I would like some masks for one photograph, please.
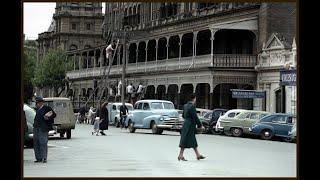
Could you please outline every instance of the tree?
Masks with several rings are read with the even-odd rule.
[[[33,97],[33,87],[32,80],[34,77],[34,72],[36,64],[36,49],[30,48],[25,48],[24,55],[23,53],[22,70],[23,79],[24,91],[24,102],[26,102]]]
[[[49,88],[53,88],[54,92],[54,96],[58,96],[62,93],[65,88],[65,84],[67,83],[66,78],[66,72],[72,69],[72,61],[70,61],[66,53],[61,50],[53,50],[48,52],[42,61],[38,65],[37,69],[35,71],[35,75],[33,80],[33,84],[38,87],[41,88],[47,87]],[[59,91],[60,88],[60,93]]]

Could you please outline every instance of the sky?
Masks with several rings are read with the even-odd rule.
[[[46,2],[36,3],[25,2],[24,4],[23,2],[23,31],[25,35],[25,38],[29,40],[33,40],[38,38],[38,34],[47,31],[51,23],[53,15],[55,11],[55,3]],[[102,3],[103,9],[102,7],[102,12],[104,12],[105,4],[106,3]]]

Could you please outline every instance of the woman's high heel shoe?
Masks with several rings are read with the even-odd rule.
[[[178,157],[178,161],[182,160],[183,161],[188,161],[183,157]]]
[[[204,159],[205,159],[205,157],[201,155],[197,157],[197,160]]]

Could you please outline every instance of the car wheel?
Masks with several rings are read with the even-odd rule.
[[[115,119],[115,125],[118,129],[120,127],[120,123],[116,117]]]
[[[231,130],[232,136],[239,137],[241,137],[243,133],[242,129],[240,128],[232,128]]]
[[[157,134],[158,132],[158,128],[156,127],[156,123],[153,121],[152,120],[150,127],[151,125],[152,132],[153,134]]]
[[[217,132],[215,128],[214,128],[211,129],[211,134],[217,135],[221,135],[222,133],[223,132],[218,130]]]
[[[261,133],[261,139],[268,140],[270,140],[273,136],[270,130],[263,130]]]
[[[288,142],[293,142],[293,138],[289,137],[286,137],[282,139],[285,141]]]
[[[130,133],[134,133],[136,129],[134,127],[132,122],[130,120],[129,123],[128,128]]]
[[[60,132],[60,138],[63,138],[65,133],[66,132]]]
[[[69,129],[66,131],[67,137],[67,139],[70,139],[71,137],[71,129]]]

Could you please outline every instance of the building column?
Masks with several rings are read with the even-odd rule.
[[[166,71],[167,69],[167,62],[169,58],[168,54],[169,56],[169,38],[171,38],[167,36],[166,38],[167,40],[166,49],[167,47],[166,56]]]
[[[81,52],[79,52],[78,62],[79,70],[82,69],[81,64]]]
[[[197,37],[198,31],[194,31],[193,34],[193,56],[192,61],[193,67],[195,67],[194,60],[194,59],[196,56],[196,51]]]
[[[86,69],[90,68],[88,67],[89,63],[89,51],[87,51],[86,59],[87,67]]]
[[[147,46],[148,48],[148,44],[149,40],[147,40],[146,43],[145,53],[146,53],[145,66],[145,71],[146,73],[147,60],[148,54],[147,50],[148,50]]]
[[[182,40],[182,36],[184,35],[180,34],[179,35],[179,68],[180,70],[181,58],[181,54]]]
[[[139,52],[139,45],[138,47],[139,43],[136,43],[136,48],[137,46],[136,53],[136,64],[135,62],[136,66],[136,73],[138,70],[138,60],[139,56],[138,58]]]
[[[212,60],[211,65],[212,67],[214,63],[213,48],[213,44],[215,37],[214,37],[216,32],[220,29],[210,29],[211,33],[211,39],[210,37],[211,43],[211,58]]]
[[[156,71],[158,67],[157,68],[158,55],[158,40],[160,39],[155,39],[156,41]]]
[[[100,63],[100,67],[104,66],[103,65],[103,59],[104,61],[103,53],[103,49],[100,49],[100,58],[99,56]]]
[[[197,43],[197,37],[198,31],[194,31],[196,32],[193,32],[193,55],[194,57],[198,55],[197,54],[196,50],[197,46],[196,47]]]
[[[73,62],[74,65],[74,71],[76,68],[76,54],[74,54],[73,59],[74,64]]]
[[[168,58],[169,51],[168,53],[169,49],[169,38],[171,37],[166,37],[167,41],[166,47],[167,49],[166,58],[168,61],[169,56]]]
[[[93,60],[94,64],[94,68],[96,68],[96,51],[94,50]]]

